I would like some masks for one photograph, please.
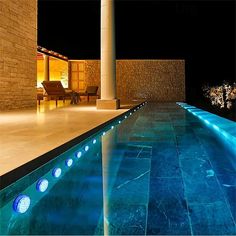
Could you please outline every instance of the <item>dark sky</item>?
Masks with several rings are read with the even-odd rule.
[[[149,59],[182,58],[186,60],[186,68],[187,86],[194,87],[196,83],[199,87],[203,82],[216,83],[224,80],[235,81],[235,1],[224,0],[210,1],[173,1],[167,0],[163,1],[155,0],[115,0],[116,14],[116,51],[117,59],[142,58]],[[100,0],[38,0],[38,44],[63,54],[71,59],[99,59],[100,55]]]

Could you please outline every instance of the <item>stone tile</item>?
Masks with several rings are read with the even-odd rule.
[[[223,193],[220,187],[216,178],[215,173],[211,166],[209,162],[202,159],[182,159],[180,163],[181,163],[181,168],[183,175],[183,180],[185,187],[185,194],[187,199],[190,204],[211,203],[215,202],[220,201],[224,202],[224,198]]]
[[[147,211],[147,207],[142,205],[130,205],[126,204],[122,205],[110,203],[109,204],[107,208],[107,213],[106,217],[102,216],[100,220],[97,228],[95,232],[95,235],[108,235],[145,235],[145,228]],[[105,221],[106,228],[104,231],[104,222]]]
[[[150,181],[150,197],[148,209],[147,234],[150,235],[180,235],[187,235],[191,234],[190,227],[190,223],[188,217],[187,203],[184,197],[184,190],[181,178],[152,178]]]
[[[195,235],[235,235],[236,233],[236,229],[232,217],[226,204],[222,202],[213,202],[215,203],[205,204],[189,205],[190,211],[191,222],[194,236]]]
[[[153,150],[153,154],[151,162],[151,171],[150,176],[153,177],[181,177],[181,171],[179,163],[179,158],[176,149],[167,149],[166,152],[160,152],[160,150],[156,151],[157,147]]]
[[[121,163],[118,171],[117,172],[116,178],[112,187],[109,191],[110,195],[110,201],[114,203],[123,204],[127,203],[130,204],[143,204],[143,205],[148,203],[149,186],[150,166],[150,159],[141,159],[125,158]],[[109,180],[109,174],[108,177]]]
[[[230,173],[226,175],[218,175],[217,177],[220,183],[223,190],[225,196],[229,205],[231,212],[235,222],[236,222],[236,174],[230,174]]]
[[[151,158],[152,152],[152,147],[150,146],[142,145],[138,145],[132,144],[134,145],[128,145],[125,152],[124,157],[141,158]]]

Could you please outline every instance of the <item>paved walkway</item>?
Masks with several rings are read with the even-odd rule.
[[[62,101],[58,101],[58,108],[55,108],[55,101],[51,101],[49,102],[42,102],[40,106],[37,110],[29,110],[5,112],[0,114],[0,176],[1,176],[47,152],[59,146],[107,121],[123,113],[135,103],[126,103],[121,105],[121,109],[113,111],[109,110],[96,110],[95,103],[80,103],[80,105],[69,105],[68,101],[64,106]]]

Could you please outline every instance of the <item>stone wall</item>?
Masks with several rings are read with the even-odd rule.
[[[36,57],[37,35],[37,0],[0,0],[0,111],[7,110],[32,107],[36,107]]]
[[[185,60],[117,60],[116,64],[117,78],[117,97],[123,100],[144,99],[151,101],[158,101],[162,102],[171,101],[185,101]],[[85,60],[85,81],[87,85],[100,85],[100,60]]]

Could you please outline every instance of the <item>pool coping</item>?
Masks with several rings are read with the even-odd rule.
[[[204,110],[188,104],[186,103],[180,102],[175,103],[186,110],[191,114],[196,117],[200,120],[209,128],[217,134],[221,139],[223,135],[224,140],[227,140],[231,147],[232,151],[236,153],[236,122],[227,119],[210,112]]]
[[[119,118],[123,116],[131,111],[135,109],[145,102],[146,101],[142,102],[141,102],[129,109],[125,112],[93,128],[78,136],[59,146],[51,150],[20,166],[0,176],[0,190],[4,189],[5,188],[26,175],[32,172],[41,166],[54,159],[69,149],[83,141],[96,133],[100,130],[104,128],[108,125],[112,123]]]

